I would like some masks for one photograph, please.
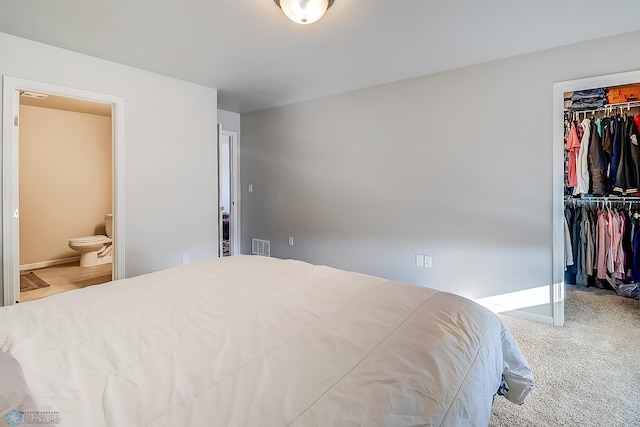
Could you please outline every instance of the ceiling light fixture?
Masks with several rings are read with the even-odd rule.
[[[274,0],[288,18],[294,22],[301,24],[311,24],[319,20],[332,5],[334,0]]]
[[[23,97],[38,99],[44,99],[48,97],[48,96],[49,95],[40,93],[29,91],[20,91],[20,95]]]

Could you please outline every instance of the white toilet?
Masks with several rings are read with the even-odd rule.
[[[107,236],[99,235],[69,239],[69,247],[80,252],[80,267],[89,267],[112,262],[112,238],[113,214],[105,214],[105,227]]]

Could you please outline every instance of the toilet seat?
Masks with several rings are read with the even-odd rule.
[[[69,239],[69,244],[76,246],[86,246],[100,244],[104,244],[111,243],[112,239],[106,236],[100,235],[92,236],[81,237]]]

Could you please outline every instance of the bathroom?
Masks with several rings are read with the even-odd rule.
[[[36,299],[56,293],[109,281],[112,277],[111,256],[111,239],[107,237],[113,198],[112,179],[112,121],[110,105],[77,100],[50,95],[27,93],[20,96],[19,196],[21,301]],[[97,235],[99,252],[83,256],[85,266],[80,267],[80,254],[85,252],[81,238]],[[38,288],[22,292],[22,277],[31,271],[48,286],[42,285]]]

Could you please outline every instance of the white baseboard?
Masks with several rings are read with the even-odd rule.
[[[80,256],[71,257],[60,259],[40,262],[36,263],[21,265],[19,266],[20,271],[44,268],[52,266],[70,263],[75,262],[79,262]]]
[[[552,325],[554,324],[553,317],[539,314],[531,313],[519,310],[511,310],[513,311],[508,311],[500,313],[502,315],[520,318],[524,319],[548,324]]]

